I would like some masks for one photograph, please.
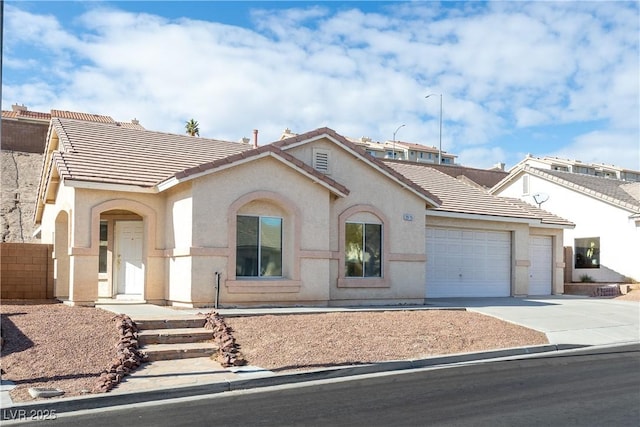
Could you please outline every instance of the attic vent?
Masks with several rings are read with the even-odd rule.
[[[322,149],[313,149],[313,167],[320,172],[327,174],[331,174],[330,165],[330,151]]]

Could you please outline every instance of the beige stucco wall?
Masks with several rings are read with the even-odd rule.
[[[399,183],[383,175],[361,160],[340,147],[327,140],[319,140],[312,143],[290,149],[288,152],[306,163],[312,165],[313,148],[327,150],[330,154],[330,177],[348,188],[350,192],[347,197],[335,199],[330,206],[330,225],[329,229],[330,247],[333,254],[330,272],[330,297],[332,305],[356,304],[365,301],[370,304],[378,302],[383,303],[422,302],[424,298],[424,288],[425,274],[424,268],[425,254],[423,217],[426,201],[402,187]],[[382,272],[386,283],[377,287],[358,286],[357,279],[340,282],[340,268],[344,261],[340,254],[340,229],[339,216],[348,210],[359,206],[365,208],[370,205],[388,221],[384,224],[387,249],[386,270]],[[346,219],[351,221],[367,220],[369,213],[359,212]],[[413,216],[413,221],[403,220],[404,213]]]
[[[329,190],[307,178],[294,169],[269,156],[255,161],[201,177],[193,180],[193,247],[192,282],[191,299],[196,306],[213,303],[215,295],[215,272],[221,273],[220,303],[226,305],[266,303],[296,303],[301,300],[324,305],[329,297],[326,277],[321,272],[323,268],[328,270],[329,240],[326,230],[329,223]],[[238,213],[243,214],[283,217],[283,279],[235,279],[235,218]],[[317,258],[312,261],[305,258],[311,254]]]
[[[164,224],[163,206],[165,198],[161,195],[67,187],[63,181],[59,186],[55,204],[46,204],[43,211],[41,237],[43,243],[57,243],[54,252],[56,284],[68,281],[68,291],[61,285],[62,290],[56,293],[59,298],[67,298],[70,303],[82,305],[93,305],[98,297],[107,293],[107,289],[100,289],[98,270],[99,236],[100,213],[114,209],[134,212],[142,216],[145,226],[144,236],[145,287],[143,297],[155,301],[163,301],[165,293]],[[55,220],[62,211],[67,212],[67,225]],[[55,235],[66,231],[69,240]],[[61,247],[62,243],[67,245],[66,251]]]

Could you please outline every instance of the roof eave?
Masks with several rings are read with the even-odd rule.
[[[548,223],[536,218],[503,216],[468,213],[442,210],[439,209],[435,210],[426,209],[426,216],[462,219],[476,220],[496,222],[502,222],[522,224],[527,224],[531,226],[535,226],[541,228],[568,229],[574,228],[576,225],[562,224]]]
[[[86,189],[110,191],[114,191],[138,193],[154,194],[159,192],[156,186],[144,186],[129,184],[107,183],[103,182],[79,180],[66,178],[64,182],[65,187],[70,187],[78,189]]]
[[[220,165],[214,168],[207,169],[200,172],[190,174],[180,178],[174,176],[167,179],[160,183],[156,187],[157,191],[161,192],[173,187],[183,182],[189,181],[206,175],[222,171],[234,167],[263,158],[270,157],[281,162],[286,165],[292,168],[317,184],[319,184],[332,193],[340,197],[347,197],[348,191],[343,191],[316,177],[284,158],[269,150],[267,150],[253,156],[247,157],[233,162]]]

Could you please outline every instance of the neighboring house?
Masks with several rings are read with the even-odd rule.
[[[349,141],[362,148],[369,154],[374,157],[381,159],[391,159],[412,161],[421,163],[438,164],[439,152],[438,148],[424,145],[399,141],[389,141],[379,142],[363,136],[359,138],[344,137]],[[442,160],[441,164],[453,165],[457,156],[446,152],[442,150]],[[281,139],[293,137],[298,135],[287,128],[283,132]]]
[[[71,304],[93,304],[100,299],[128,299],[183,306],[211,306],[218,298],[222,306],[271,305],[328,305],[424,303],[424,297],[546,294],[563,292],[562,235],[569,222],[521,202],[496,197],[421,164],[406,162],[383,163],[329,128],[323,128],[255,148],[251,145],[127,128],[116,125],[52,117],[39,191],[35,219],[41,228],[42,242],[54,244],[56,274],[55,295]]]
[[[566,231],[564,235],[564,246],[571,248],[571,254],[566,267],[572,269],[570,276],[571,280],[576,282],[587,276],[599,282],[617,282],[626,281],[630,278],[640,281],[640,265],[638,254],[640,243],[640,182],[631,182],[603,177],[550,169],[541,169],[521,164],[491,190],[493,194],[519,198],[533,205],[538,204],[548,211],[568,219],[576,224],[575,229]]]
[[[589,175],[635,182],[640,182],[640,171],[627,169],[601,163],[584,163],[578,160],[563,159],[555,157],[546,156],[541,158],[535,157],[528,154],[523,160],[514,166],[511,170],[516,170],[519,166],[526,165],[540,169],[561,171]]]

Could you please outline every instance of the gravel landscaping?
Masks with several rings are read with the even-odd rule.
[[[230,327],[243,355],[249,364],[280,372],[343,365],[416,358],[455,353],[544,344],[548,342],[544,334],[487,316],[470,312],[449,310],[425,310],[417,311],[355,312],[291,315],[271,315],[224,318]],[[60,388],[65,391],[65,396],[77,396],[94,390],[101,373],[109,367],[115,357],[119,336],[113,313],[94,308],[76,307],[50,303],[21,304],[3,302],[1,306],[3,339],[1,365],[5,373],[2,378],[15,382],[17,386],[10,394],[14,401],[32,400],[27,388],[34,387]],[[635,290],[617,299],[640,301],[640,290]]]

